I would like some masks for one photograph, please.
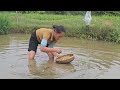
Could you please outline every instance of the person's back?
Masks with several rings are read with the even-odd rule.
[[[54,30],[53,29],[45,28],[41,28],[36,30],[36,35],[38,42],[42,42],[41,41],[43,38],[50,39],[50,37],[52,41]],[[44,36],[43,37],[43,35],[44,35]]]

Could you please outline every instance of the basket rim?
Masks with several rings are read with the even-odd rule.
[[[59,60],[56,60],[56,63],[64,64],[69,63],[73,61],[75,57],[73,55],[71,58],[63,61]]]
[[[57,60],[61,58],[62,57],[66,56],[70,56],[70,58],[74,57],[74,55],[72,54],[65,54],[67,55],[63,55],[55,59]]]
[[[61,57],[59,57],[55,60],[58,62],[61,61],[59,62],[64,62],[73,61],[74,59],[75,58],[74,55],[70,56],[68,59],[64,60],[60,60]],[[68,55],[63,55],[62,57],[69,55],[67,54]],[[72,58],[73,60],[71,60]]]

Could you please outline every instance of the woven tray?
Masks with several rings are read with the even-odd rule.
[[[69,63],[75,59],[73,58],[75,58],[73,54],[66,54],[68,55],[63,55],[57,58],[56,59],[56,63],[62,64],[66,64]]]

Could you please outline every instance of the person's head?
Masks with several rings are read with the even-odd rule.
[[[64,26],[60,25],[61,26],[53,25],[54,33],[54,37],[56,41],[61,39],[64,35],[66,31],[65,32]]]

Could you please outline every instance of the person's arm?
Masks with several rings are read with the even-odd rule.
[[[57,48],[52,48],[52,43],[50,46],[46,47],[47,45],[47,40],[46,39],[42,39],[41,44],[40,50],[43,52],[47,52],[46,53],[50,52],[54,52],[61,53],[61,50]],[[50,49],[50,47],[51,47],[51,48]]]
[[[56,43],[56,41],[54,41],[48,45],[48,48],[53,48]],[[53,56],[57,58],[58,57],[61,55],[56,52],[51,52]]]
[[[53,52],[51,53],[55,56],[53,57],[57,57],[56,58],[61,56],[61,55],[55,52]]]
[[[57,52],[59,51],[55,48],[49,48],[45,46],[41,46],[40,49],[42,52]]]
[[[41,42],[41,45],[40,50],[43,52],[48,52],[46,53],[50,52],[54,52],[61,53],[61,50],[57,48],[50,48],[46,47],[47,45],[47,41],[48,41],[50,37],[50,33],[48,32],[44,32],[43,34],[43,38]]]

